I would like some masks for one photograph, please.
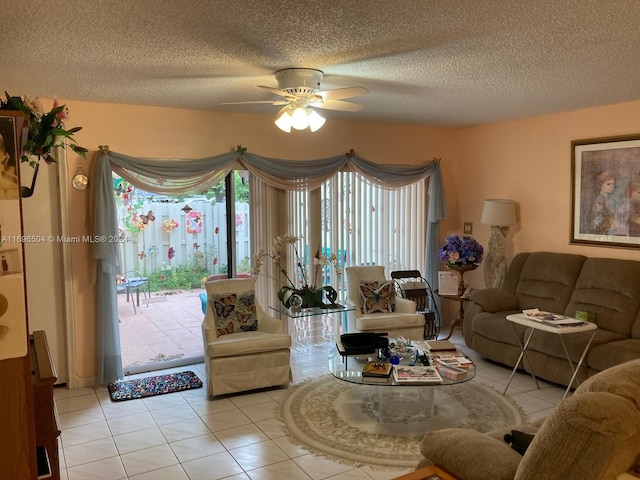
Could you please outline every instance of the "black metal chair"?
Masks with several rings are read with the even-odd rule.
[[[425,326],[424,339],[436,339],[440,333],[441,322],[440,318],[440,314],[435,300],[433,291],[429,283],[421,274],[418,270],[391,271],[391,277],[394,281],[396,285],[397,294],[404,298],[414,301],[417,305],[417,312],[425,315]]]
[[[120,281],[117,285],[116,289],[117,293],[126,293],[126,300],[128,304],[130,297],[134,310],[134,314],[137,313],[136,305],[140,307],[140,290],[142,290],[144,298],[148,302],[151,293],[149,280],[147,277],[143,277],[139,271],[129,271],[120,277]],[[136,294],[136,298],[134,302],[133,295],[134,290]]]

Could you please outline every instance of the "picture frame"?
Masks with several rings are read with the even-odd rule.
[[[571,193],[572,197],[571,244],[584,244],[598,246],[626,248],[640,248],[640,134],[577,140],[571,141]]]

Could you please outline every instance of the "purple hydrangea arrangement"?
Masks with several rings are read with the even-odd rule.
[[[467,236],[460,236],[453,234],[445,237],[445,245],[439,251],[440,260],[447,266],[456,266],[477,264],[482,261],[483,253],[483,248],[473,237]]]

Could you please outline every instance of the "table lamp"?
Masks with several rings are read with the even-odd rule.
[[[489,242],[489,251],[485,257],[484,270],[485,285],[489,288],[500,288],[504,280],[507,269],[507,264],[505,256],[505,239],[508,234],[509,226],[516,223],[515,201],[506,199],[486,199],[484,202],[480,223],[491,226],[491,236]]]

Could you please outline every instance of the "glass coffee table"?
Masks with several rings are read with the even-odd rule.
[[[332,348],[329,354],[328,365],[330,373],[337,379],[364,387],[377,388],[378,421],[386,426],[399,425],[398,433],[406,434],[423,433],[433,423],[435,406],[434,397],[436,388],[464,383],[473,379],[476,374],[475,364],[471,363],[466,369],[467,373],[463,378],[457,380],[444,378],[441,383],[430,384],[398,383],[394,380],[393,375],[385,382],[381,383],[377,382],[373,383],[363,380],[362,371],[368,361],[389,361],[385,359],[379,359],[376,353],[367,355],[357,355],[346,357],[340,354],[337,348]],[[457,355],[465,356],[463,352],[457,351]],[[437,352],[443,354],[446,352]]]
[[[269,306],[271,310],[278,312],[280,318],[285,320],[286,324],[286,331],[291,335],[292,341],[292,348],[298,348],[316,344],[324,344],[338,340],[342,331],[348,330],[348,313],[356,309],[354,306],[348,306],[338,305],[328,308],[312,307],[314,308],[302,308],[300,311],[294,312],[280,304],[276,306]]]

